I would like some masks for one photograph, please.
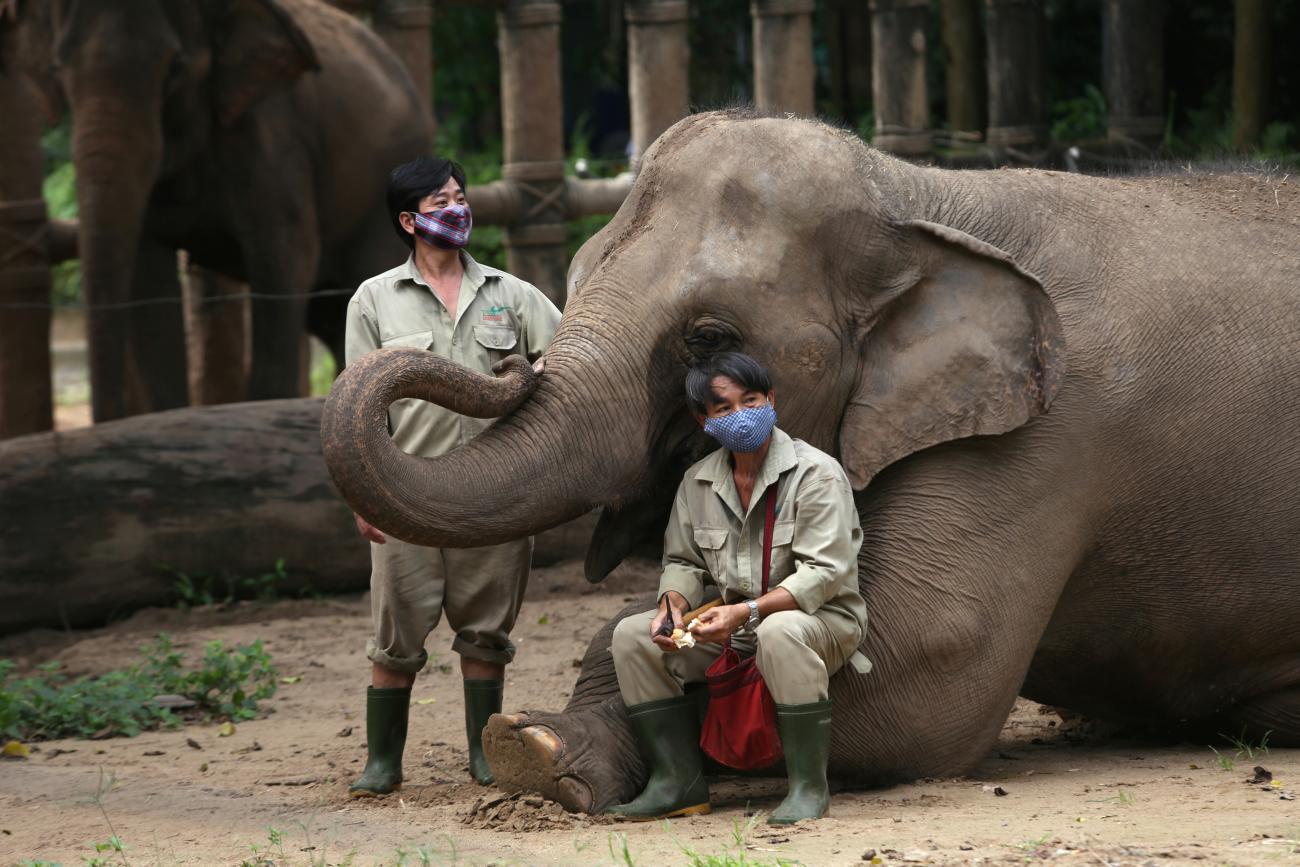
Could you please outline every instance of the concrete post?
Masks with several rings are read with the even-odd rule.
[[[51,312],[49,308],[51,280],[46,239],[47,230],[46,209],[42,194],[41,112],[30,83],[14,69],[0,66],[0,117],[5,118],[5,132],[0,137],[0,439],[53,429],[53,411],[50,345]]]
[[[1115,140],[1133,140],[1149,146],[1160,144],[1164,133],[1164,0],[1106,0],[1103,6],[1103,64],[1104,88],[1108,111],[1108,138]]]
[[[760,111],[776,113],[788,112],[804,116],[815,115],[812,28],[813,0],[752,0],[751,9],[753,24],[754,90],[756,106]]]
[[[1005,155],[1009,149],[1036,148],[1045,145],[1048,139],[1048,109],[1046,91],[1046,25],[1043,0],[985,0],[989,115],[988,143],[997,155]]]
[[[561,8],[558,0],[512,0],[497,14],[501,76],[504,164],[502,177],[519,191],[519,208],[515,222],[506,230],[507,262],[511,272],[537,286],[559,306],[563,305],[567,272],[565,196],[560,39]]]
[[[926,29],[928,17],[928,0],[871,0],[873,79],[873,92],[875,111],[875,147],[903,156],[923,156],[932,150],[926,77]]]
[[[628,35],[628,57],[633,153],[634,163],[661,133],[688,112],[689,96],[689,45],[687,27],[689,8],[687,0],[629,0],[624,11]]]
[[[1248,150],[1256,145],[1264,128],[1268,105],[1269,73],[1272,63],[1272,37],[1270,26],[1273,0],[1235,0],[1233,87],[1232,105],[1233,147],[1238,150]]]
[[[433,57],[432,50],[433,0],[377,0],[374,7],[374,28],[407,67],[424,107],[432,117]]]

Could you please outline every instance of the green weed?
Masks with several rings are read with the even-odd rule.
[[[277,673],[260,641],[227,649],[219,640],[208,642],[198,667],[186,670],[183,657],[166,634],[159,634],[154,641],[141,647],[142,662],[127,669],[73,679],[61,672],[58,662],[41,665],[33,676],[11,680],[14,662],[0,659],[0,736],[22,740],[38,740],[71,737],[134,736],[144,730],[175,726],[181,721],[174,712],[155,703],[155,696],[174,694],[184,696],[197,704],[192,714],[199,719],[251,720],[256,714],[259,702],[275,693]]]
[[[1233,758],[1224,754],[1219,752],[1215,747],[1206,745],[1216,755],[1216,762],[1221,770],[1229,771],[1233,769],[1235,764]]]
[[[269,572],[260,575],[242,577],[228,573],[186,573],[161,564],[158,568],[172,575],[177,608],[186,609],[233,602],[237,598],[253,598],[260,602],[272,602],[292,596],[300,598],[320,598],[308,581],[303,580],[292,595],[287,590],[291,580],[284,558],[278,558]]]
[[[1269,754],[1268,741],[1271,734],[1271,730],[1265,732],[1258,746],[1251,743],[1246,739],[1246,731],[1243,726],[1241,734],[1235,737],[1220,733],[1220,736],[1235,748],[1237,759],[1244,757],[1249,760],[1253,760],[1259,755],[1265,755]]]
[[[686,858],[689,867],[792,867],[802,862],[778,857],[772,860],[751,858],[748,852],[749,846],[748,837],[763,818],[762,814],[756,814],[750,816],[743,825],[738,821],[733,821],[732,836],[732,843],[718,853],[703,853],[673,838]],[[671,824],[665,821],[665,828],[671,835]]]

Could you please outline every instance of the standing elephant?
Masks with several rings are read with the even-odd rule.
[[[128,415],[127,383],[135,377],[144,387],[143,407],[154,410],[186,405],[186,370],[181,310],[179,289],[175,250],[186,249],[193,263],[249,283],[253,292],[280,297],[253,301],[250,398],[295,397],[299,383],[300,336],[306,322],[341,360],[346,297],[307,301],[290,298],[320,288],[348,289],[401,261],[407,253],[394,235],[381,198],[387,171],[430,147],[431,122],[401,62],[367,28],[345,14],[314,0],[20,0],[16,25],[0,21],[0,48],[41,86],[54,115],[66,104],[71,113],[80,220],[80,258],[87,302],[93,414],[97,422]]]
[[[536,382],[514,361],[495,382],[475,382],[418,353],[377,353],[338,382],[323,419],[324,449],[334,479],[355,510],[391,534],[422,544],[482,544],[547,527],[596,505],[606,506],[588,561],[598,579],[675,486],[682,464],[709,448],[685,409],[682,381],[687,360],[722,349],[741,349],[772,367],[783,430],[839,457],[853,483],[864,532],[859,577],[871,618],[862,647],[875,672],[834,676],[831,775],[869,785],[966,772],[989,751],[1017,694],[1089,714],[1197,731],[1272,732],[1270,743],[1300,745],[1300,356],[1300,211],[1295,184],[1250,174],[1106,179],[1039,171],[958,172],[916,167],[869,149],[852,135],[817,123],[727,112],[690,116],[650,148],[628,202],[572,263],[567,312]],[[503,786],[536,789],[573,810],[595,811],[636,794],[645,777],[618,693],[608,648],[612,623],[593,640],[567,711],[494,717],[486,736],[491,764]],[[460,451],[432,460],[413,459],[392,448],[383,425],[387,401],[415,394],[503,418]]]

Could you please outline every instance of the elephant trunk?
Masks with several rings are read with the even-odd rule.
[[[163,136],[156,106],[143,99],[144,106],[124,97],[117,99],[78,100],[78,88],[70,88],[74,119],[73,157],[76,171],[80,226],[79,244],[84,297],[88,306],[88,335],[93,417],[96,423],[128,415],[126,399],[126,363],[131,327],[131,309],[123,305],[129,300],[144,211],[159,170]]]
[[[563,372],[552,373],[550,360],[545,377],[537,375],[523,358],[514,355],[496,366],[497,378],[484,376],[426,351],[399,348],[375,351],[343,370],[324,406],[321,429],[323,453],[334,482],[354,511],[384,532],[411,543],[429,546],[471,547],[498,543],[535,533],[582,514],[606,498],[633,460],[618,453],[618,439],[564,393],[575,393]],[[496,424],[462,447],[444,456],[425,458],[404,453],[392,442],[386,422],[389,404],[401,398],[424,399],[466,416],[501,417]]]

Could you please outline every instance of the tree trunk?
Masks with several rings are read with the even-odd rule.
[[[1270,0],[1236,0],[1232,112],[1233,118],[1233,147],[1239,150],[1246,150],[1256,145],[1263,130],[1267,108],[1267,89],[1271,44],[1270,36],[1271,6]]]
[[[948,127],[953,132],[979,133],[985,129],[986,79],[984,64],[984,43],[979,8],[979,0],[942,0],[941,14],[943,39],[947,60],[945,71]]]
[[[996,154],[1003,155],[1010,149],[1039,147],[1047,143],[1048,135],[1048,109],[1046,91],[1046,30],[1043,0],[985,0],[989,119],[988,142]]]
[[[49,308],[51,279],[46,243],[46,211],[41,189],[42,179],[41,127],[36,95],[30,83],[10,65],[8,71],[0,64],[0,116],[5,118],[5,131],[0,137],[0,439],[52,429],[53,421],[50,339],[51,312]]]
[[[433,115],[433,72],[432,31],[434,10],[432,0],[377,0],[374,9],[374,28],[406,67],[425,111]]]
[[[1103,9],[1103,62],[1105,95],[1108,109],[1108,138],[1118,140],[1131,140],[1150,146],[1159,145],[1164,133],[1164,0],[1106,0]]]
[[[928,16],[928,0],[871,0],[873,76],[875,119],[874,147],[904,156],[920,156],[931,152],[931,140],[926,72],[926,27]]]
[[[357,533],[351,513],[332,486],[322,458],[319,434],[322,399],[292,399],[175,410],[59,433],[34,434],[0,443],[0,599],[0,634],[37,626],[94,626],[148,605],[170,605],[177,601],[177,573],[208,577],[223,595],[229,581],[265,575],[283,557],[291,584],[278,590],[291,594],[308,583],[315,591],[364,591],[369,581],[369,548]],[[536,564],[581,556],[595,521],[590,515],[537,537]]]
[[[776,113],[788,112],[803,116],[815,115],[812,28],[813,0],[751,0],[755,106],[761,111]]]

